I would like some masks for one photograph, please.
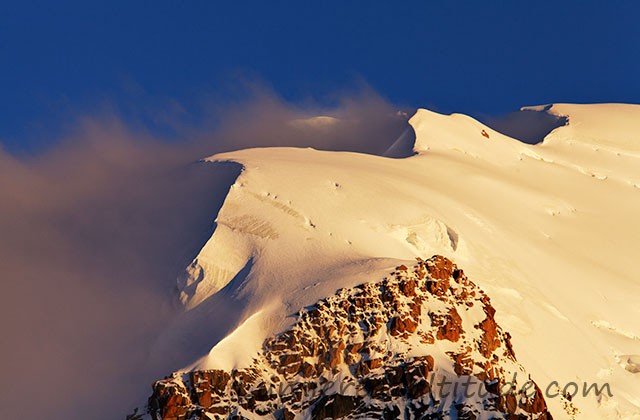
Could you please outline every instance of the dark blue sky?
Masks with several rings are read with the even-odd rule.
[[[172,1],[22,1],[0,3],[0,140],[8,149],[30,149],[44,133],[55,133],[69,118],[106,102],[120,107],[125,119],[156,100],[176,99],[189,109],[203,92],[213,93],[219,98],[233,99],[237,77],[262,80],[288,101],[327,100],[329,93],[349,89],[364,81],[392,102],[409,106],[428,106],[442,111],[478,114],[501,114],[529,104],[556,102],[640,102],[640,2],[596,1],[394,2],[262,2]]]

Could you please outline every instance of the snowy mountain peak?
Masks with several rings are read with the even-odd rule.
[[[154,420],[180,418],[198,419],[227,418],[323,419],[328,418],[461,418],[469,419],[510,416],[534,419],[551,419],[542,392],[522,366],[516,362],[509,335],[496,324],[489,297],[472,282],[450,260],[437,256],[425,261],[420,259],[412,269],[402,264],[383,281],[361,284],[349,289],[342,289],[300,312],[292,328],[266,340],[249,367],[229,370],[195,370],[156,382],[149,403],[149,410]]]
[[[637,154],[640,150],[640,105],[624,104],[613,104],[554,104],[546,107],[543,111],[553,115],[566,117],[569,122],[566,126],[556,130],[549,137],[548,142],[561,141],[572,143],[582,143],[595,148],[599,147],[609,149],[615,152],[629,153],[629,152]]]
[[[444,148],[449,149],[456,149],[471,152],[492,148],[494,143],[504,136],[469,116],[461,114],[446,115],[420,108],[409,121],[416,134],[414,150],[419,153],[431,150],[437,151]]]
[[[355,153],[293,148],[267,148],[243,150],[211,156],[208,162],[236,162],[244,168],[231,187],[218,213],[214,232],[179,281],[179,292],[186,309],[154,347],[156,360],[171,360],[176,370],[191,371],[249,369],[266,340],[295,327],[294,313],[335,294],[339,288],[352,289],[364,279],[379,279],[395,266],[411,266],[416,255],[425,260],[438,253],[458,263],[491,298],[496,322],[510,332],[519,359],[543,389],[543,384],[579,382],[611,384],[612,396],[574,399],[572,403],[585,419],[633,419],[640,409],[636,395],[640,386],[637,318],[640,313],[633,303],[640,300],[640,265],[636,253],[640,229],[636,216],[640,213],[640,154],[636,150],[640,107],[632,105],[559,105],[524,111],[566,116],[539,145],[525,144],[461,114],[446,116],[421,109],[410,121],[416,133],[415,154],[401,159]],[[546,401],[555,418],[572,419],[563,400],[556,398]]]

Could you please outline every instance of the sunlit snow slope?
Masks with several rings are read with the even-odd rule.
[[[574,404],[580,411],[577,418],[640,418],[640,105],[565,105],[528,108],[568,118],[568,124],[551,132],[540,145],[528,145],[499,133],[469,117],[420,110],[409,120],[416,133],[415,156],[397,159],[362,154],[289,148],[252,149],[212,156],[209,161],[234,161],[245,167],[218,214],[216,231],[180,281],[181,299],[190,313],[164,337],[164,348],[175,348],[176,343],[201,343],[202,358],[189,368],[225,368],[247,365],[265,338],[290,326],[298,310],[344,287],[351,287],[366,278],[380,278],[401,261],[441,254],[453,259],[493,299],[498,323],[511,333],[518,358],[542,388],[553,381],[611,383],[613,398],[574,398]],[[555,418],[568,418],[558,398],[547,400]],[[224,326],[212,336],[202,322]]]

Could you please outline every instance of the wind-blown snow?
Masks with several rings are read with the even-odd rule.
[[[191,312],[205,305],[209,322],[227,323],[229,332],[248,319],[229,339],[209,343],[213,350],[192,367],[229,369],[246,361],[265,338],[289,326],[298,310],[344,287],[350,287],[368,278],[380,278],[400,261],[440,254],[452,258],[493,300],[499,324],[512,334],[518,359],[543,388],[550,382],[610,382],[613,398],[574,398],[580,418],[640,418],[640,260],[637,254],[640,231],[640,105],[564,105],[526,108],[568,118],[568,125],[554,129],[539,145],[528,145],[501,134],[467,116],[456,114],[447,116],[421,109],[409,120],[416,134],[413,157],[397,159],[353,153],[290,148],[251,149],[212,156],[209,161],[234,161],[243,165],[244,171],[233,185],[218,216],[216,231],[180,281],[182,301]],[[224,290],[225,301],[236,308],[237,316],[225,317],[226,306],[206,305]],[[567,417],[558,398],[547,400],[556,418]],[[194,325],[190,334],[201,341],[206,339]],[[220,356],[233,351],[234,357]]]

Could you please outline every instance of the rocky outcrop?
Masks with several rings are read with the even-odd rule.
[[[306,418],[408,418],[444,418],[475,419],[484,414],[497,418],[552,419],[541,392],[516,360],[508,335],[496,323],[489,297],[472,282],[447,258],[436,256],[426,261],[419,259],[414,267],[400,266],[381,282],[363,284],[351,289],[342,289],[300,314],[296,323],[291,329],[267,340],[250,367],[230,371],[212,370],[175,374],[154,384],[148,407],[152,419],[270,418],[283,419]]]

